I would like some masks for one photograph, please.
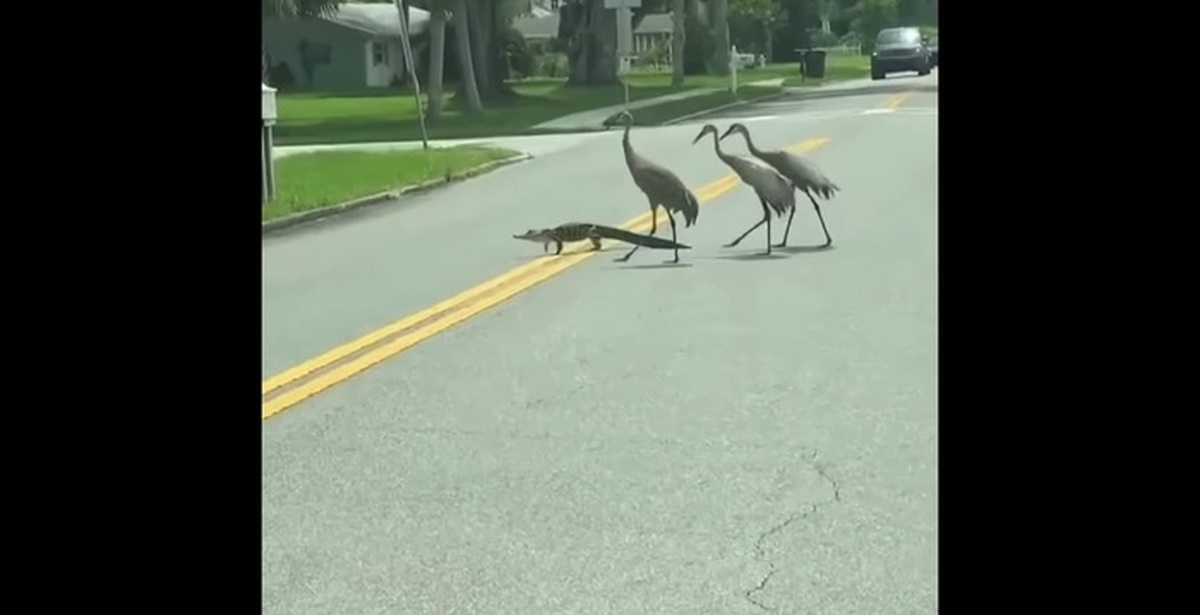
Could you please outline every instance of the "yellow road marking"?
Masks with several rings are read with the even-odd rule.
[[[273,397],[262,404],[262,416],[264,420],[289,408],[390,358],[599,254],[588,247],[565,250],[562,255],[543,257],[509,271],[437,304],[379,329],[265,380],[261,386],[264,396],[358,353],[362,354]],[[697,200],[704,203],[717,199],[742,184],[736,174],[730,174],[695,191]],[[797,154],[812,151],[826,144],[830,139],[817,137],[787,148]],[[653,215],[648,211],[623,225],[626,230],[639,232],[650,227]],[[368,352],[362,352],[392,337],[396,338]],[[659,224],[668,224],[665,214],[659,212]]]
[[[896,95],[887,100],[884,104],[884,108],[891,109],[896,109],[908,98],[912,95],[913,91],[908,91]]]

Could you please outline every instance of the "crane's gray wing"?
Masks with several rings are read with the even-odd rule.
[[[648,198],[656,204],[666,207],[670,211],[684,214],[686,226],[691,226],[698,217],[698,201],[693,193],[687,187],[678,176],[667,169],[659,165],[642,160],[640,165],[634,171],[635,182]]]
[[[795,188],[790,181],[770,166],[751,158],[738,156],[743,178],[768,205],[776,214],[781,216],[795,206]]]
[[[775,166],[790,179],[801,189],[810,189],[826,199],[830,199],[841,188],[819,170],[814,163],[798,155],[785,151],[777,152],[779,161]]]

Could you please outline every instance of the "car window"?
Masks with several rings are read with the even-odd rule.
[[[920,36],[918,31],[914,29],[892,29],[880,31],[877,37],[877,44],[918,44],[920,41]]]

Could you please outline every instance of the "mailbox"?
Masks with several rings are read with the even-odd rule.
[[[268,86],[264,83],[262,87],[262,126],[261,130],[262,144],[261,152],[262,164],[262,203],[265,208],[267,202],[274,199],[275,193],[275,171],[273,157],[273,127],[277,119],[276,96],[276,89]]]
[[[277,118],[276,93],[276,89],[263,84],[262,87],[262,118],[264,125],[274,125]]]

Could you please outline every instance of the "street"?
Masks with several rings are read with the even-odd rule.
[[[742,184],[702,205],[696,226],[679,230],[682,264],[665,266],[671,251],[642,249],[627,263],[612,262],[625,248],[619,245],[263,422],[263,612],[274,614],[794,613],[844,615],[937,613],[938,76],[895,75],[882,82],[859,81],[737,108],[674,126],[632,130],[635,151],[675,171],[694,191],[730,174],[708,139],[690,144],[702,125],[744,121],[762,150],[826,139],[807,155],[843,189],[832,201],[820,203],[834,246],[821,250],[821,229],[808,198],[801,193],[788,247],[765,259],[765,225],[734,248],[721,248],[762,216],[758,199]],[[513,233],[575,221],[617,226],[649,210],[622,160],[619,129],[545,147],[531,160],[440,190],[263,237],[263,379],[543,256],[540,246],[510,238]],[[728,153],[746,154],[745,141],[734,135],[721,143]],[[782,238],[786,218],[773,221],[772,242]]]

